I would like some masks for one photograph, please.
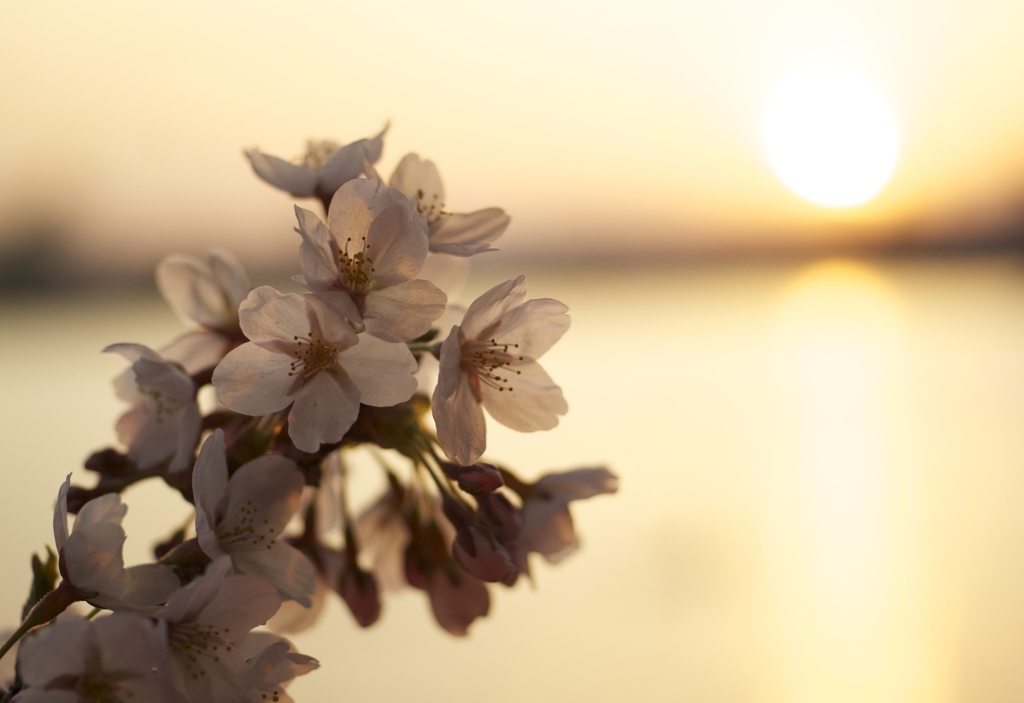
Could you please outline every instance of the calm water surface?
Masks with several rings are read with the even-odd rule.
[[[433,625],[424,599],[415,593],[393,594],[380,624],[361,632],[334,601],[316,630],[295,638],[301,650],[319,657],[324,667],[291,688],[299,701],[351,700],[490,701],[668,701],[776,703],[992,702],[1024,700],[1024,517],[1024,269],[1015,260],[988,260],[882,264],[849,261],[761,266],[730,265],[626,272],[548,273],[529,276],[532,296],[559,298],[572,308],[573,328],[545,359],[545,366],[566,391],[571,411],[556,431],[522,436],[491,425],[489,454],[530,477],[549,470],[606,463],[622,476],[620,495],[579,504],[574,514],[585,548],[561,565],[535,564],[536,584],[497,593],[491,618],[477,623],[468,639],[454,641]],[[111,342],[132,341],[159,346],[183,329],[158,300],[131,297],[4,303],[0,309],[0,415],[7,476],[0,518],[3,529],[0,623],[14,624],[28,585],[28,556],[52,541],[50,510],[59,484],[91,452],[114,442],[113,422],[122,409],[109,384],[125,362],[98,351]],[[128,562],[142,561],[150,541],[190,514],[182,503],[155,484],[127,492]],[[472,295],[501,280],[497,272],[469,288]]]

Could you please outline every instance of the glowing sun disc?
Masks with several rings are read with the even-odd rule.
[[[785,184],[798,195],[811,203],[830,208],[847,208],[863,204],[874,198],[888,181],[896,164],[897,152],[897,135],[892,115],[882,98],[862,79],[843,70],[827,67],[814,67],[795,73],[782,83],[769,106],[764,127],[764,139],[772,166]]]

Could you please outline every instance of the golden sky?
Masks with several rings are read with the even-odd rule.
[[[499,205],[514,215],[505,250],[660,248],[725,248],[819,241],[839,237],[968,235],[1014,214],[1024,192],[1024,92],[1024,46],[1016,33],[1024,21],[1024,5],[1010,0],[932,0],[723,0],[711,3],[541,1],[509,3],[447,2],[156,2],[101,0],[94,2],[7,3],[0,11],[0,219],[3,238],[43,213],[76,236],[69,256],[97,263],[117,250],[120,263],[151,263],[171,247],[197,250],[214,241],[234,248],[252,262],[291,250],[291,198],[262,185],[250,172],[241,150],[254,146],[289,159],[302,153],[307,137],[352,141],[392,123],[379,169],[386,176],[405,152],[415,151],[439,164],[455,212]],[[762,137],[765,108],[779,83],[801,67],[830,64],[859,75],[879,93],[895,116],[900,151],[892,180],[873,203],[844,212],[802,202],[771,171]]]

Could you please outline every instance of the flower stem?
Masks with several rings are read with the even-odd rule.
[[[70,585],[68,581],[64,580],[53,590],[48,593],[34,605],[20,626],[0,648],[0,659],[4,656],[18,640],[30,631],[52,620],[79,599],[74,588]]]

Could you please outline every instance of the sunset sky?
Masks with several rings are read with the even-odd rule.
[[[209,240],[232,246],[252,263],[271,260],[293,247],[291,198],[257,181],[241,153],[252,146],[289,159],[301,155],[307,138],[358,139],[392,121],[379,171],[388,176],[402,155],[414,150],[439,164],[454,211],[499,205],[514,215],[506,251],[619,253],[627,248],[690,251],[893,238],[975,237],[1019,213],[1024,194],[1024,93],[1024,45],[1018,40],[1024,6],[1006,1],[827,0],[735,0],[678,4],[648,1],[604,4],[529,0],[511,5],[468,2],[356,4],[308,0],[289,4],[262,2],[172,3],[102,0],[86,4],[66,2],[8,3],[0,12],[0,156],[0,252],[40,220],[73,236],[61,255],[85,266],[149,266],[172,246],[201,251]],[[769,163],[763,136],[766,109],[777,87],[795,71],[822,64],[859,75],[890,108],[897,131],[898,155],[892,178],[871,203],[843,211],[808,204],[784,185]]]

